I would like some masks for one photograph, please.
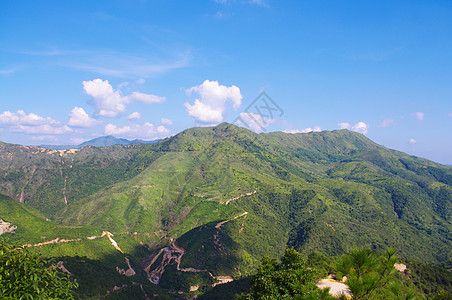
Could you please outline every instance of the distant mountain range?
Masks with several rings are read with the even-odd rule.
[[[82,143],[78,145],[40,145],[40,147],[57,150],[80,149],[87,146],[102,147],[109,147],[115,145],[127,145],[137,143],[148,144],[157,143],[162,139],[151,140],[153,141],[146,141],[139,139],[132,140],[128,140],[123,138],[117,138],[113,136],[109,135],[110,136],[104,136],[93,139]]]

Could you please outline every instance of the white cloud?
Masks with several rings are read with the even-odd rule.
[[[414,114],[416,119],[419,121],[423,121],[424,117],[424,113],[422,112],[417,112]]]
[[[410,138],[409,143],[412,144],[416,144],[417,142],[418,141],[413,138]]]
[[[143,102],[147,104],[160,103],[164,102],[166,100],[165,97],[161,97],[153,95],[141,93],[139,92],[134,92],[130,95],[125,97],[127,100],[127,101],[131,102],[134,101],[134,100]]]
[[[141,78],[137,80],[136,79],[136,83],[140,85],[144,84],[146,81],[145,79]]]
[[[141,119],[141,113],[137,112],[134,112],[128,116],[127,119],[130,120],[137,120]]]
[[[193,92],[197,93],[200,97],[196,99],[192,105],[186,102],[185,105],[188,115],[192,116],[198,121],[206,123],[217,123],[224,120],[224,112],[226,108],[226,102],[228,101],[232,102],[232,105],[235,110],[239,108],[241,104],[242,96],[238,87],[233,85],[229,87],[223,85],[219,85],[218,81],[212,81],[206,80],[200,85],[186,90],[188,96]]]
[[[395,121],[394,120],[389,118],[390,119],[386,119],[382,121],[379,125],[379,127],[384,127],[382,128],[393,126],[395,125]]]
[[[166,98],[153,95],[141,93],[142,92],[134,92],[128,96],[122,96],[119,90],[114,90],[108,80],[103,81],[102,79],[95,79],[90,81],[83,81],[84,92],[91,97],[92,103],[96,110],[96,115],[107,117],[115,117],[125,112],[126,108],[126,104],[130,104],[134,101],[140,101],[147,104],[164,102]]]
[[[119,137],[129,138],[134,139],[138,138],[141,139],[155,139],[164,137],[168,135],[170,131],[166,127],[162,126],[155,127],[152,123],[145,123],[142,125],[135,124],[133,125],[128,125],[121,127],[110,123],[105,126],[104,131],[105,135],[113,135]]]
[[[349,129],[351,128],[351,124],[346,122],[342,122],[344,123],[338,123],[339,128],[342,129]]]
[[[318,132],[322,131],[321,130],[321,127],[317,126],[313,127],[315,128],[310,128],[310,127],[302,129],[303,130],[295,129],[286,129],[282,132],[289,133],[293,133],[291,134],[300,133]]]
[[[33,113],[26,114],[23,110],[20,110],[15,113],[14,112],[6,111],[0,114],[0,126],[7,128],[11,132],[30,134],[45,135],[56,135],[69,133],[73,131],[68,125],[61,126],[59,121],[57,121],[49,117],[42,117]]]
[[[264,118],[259,114],[254,113],[250,113],[242,112],[244,113],[240,113],[240,117],[236,120],[236,125],[247,128],[257,133],[263,132],[264,131],[266,127],[275,122],[274,118],[270,120]]]
[[[364,122],[361,121],[352,126],[351,124],[346,122],[340,123],[338,123],[339,128],[342,129],[347,129],[363,134],[367,134],[368,132],[369,125]]]
[[[83,108],[78,107],[74,107],[69,115],[70,117],[68,124],[69,126],[78,127],[93,127],[101,124],[102,122],[88,116],[88,115]]]
[[[351,130],[354,131],[364,134],[367,134],[368,132],[369,125],[363,122],[359,122],[352,126]]]
[[[118,91],[114,91],[112,86],[109,84],[108,80],[95,79],[90,81],[83,81],[83,87],[86,94],[92,98],[92,103],[96,110],[96,114],[100,116],[111,117],[115,117],[121,113],[125,112],[125,99],[123,99]]]
[[[188,115],[193,116],[197,121],[204,122],[219,122],[223,121],[223,114],[224,108],[213,107],[209,105],[205,104],[197,99],[196,99],[193,105],[191,105],[186,101],[185,105]]]
[[[35,126],[42,125],[46,124],[55,125],[59,124],[59,122],[49,117],[44,118],[33,113],[26,114],[23,110],[18,110],[16,113],[8,111],[4,111],[0,116],[0,126],[3,125],[11,126],[14,125],[22,125]]]
[[[169,119],[165,118],[161,118],[161,123],[162,125],[166,125],[168,126],[173,124],[173,121]]]
[[[66,125],[60,126],[52,126],[48,124],[44,124],[44,125],[33,126],[23,125],[19,125],[11,127],[10,130],[12,132],[17,132],[29,134],[54,135],[56,135],[65,134],[73,132],[73,129],[72,129]]]

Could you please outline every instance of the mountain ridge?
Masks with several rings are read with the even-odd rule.
[[[59,150],[80,149],[88,146],[99,147],[108,147],[116,145],[126,145],[136,143],[150,144],[159,142],[162,139],[158,139],[149,141],[138,139],[130,140],[122,138],[117,138],[111,135],[103,136],[92,139],[77,145],[40,145],[40,147],[55,150]]]

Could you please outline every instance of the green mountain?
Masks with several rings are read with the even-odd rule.
[[[0,144],[0,192],[32,207],[60,228],[79,226],[83,230],[110,231],[122,250],[140,270],[144,290],[158,287],[173,291],[200,293],[216,283],[251,275],[263,255],[280,256],[286,246],[293,246],[305,253],[315,251],[330,257],[339,255],[359,246],[367,246],[378,251],[393,246],[401,256],[452,269],[452,168],[382,147],[360,134],[345,130],[290,134],[279,132],[260,135],[224,122],[216,127],[192,128],[154,144],[136,144],[103,148],[85,147],[78,151],[54,151],[42,148]],[[78,246],[77,256],[85,256],[102,265],[102,258]],[[55,256],[56,250],[62,256],[74,257],[75,251],[54,246],[54,250],[41,249]],[[119,258],[103,264],[108,269],[123,258]],[[1,209],[0,218],[9,222],[10,216]],[[25,242],[28,237],[17,232],[15,238]],[[131,282],[124,284],[133,289]]]

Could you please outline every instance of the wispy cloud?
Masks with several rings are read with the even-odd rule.
[[[304,133],[315,132],[319,132],[321,131],[321,127],[317,126],[313,127],[315,128],[307,127],[309,128],[299,129],[286,129],[282,132],[294,134],[297,133]]]
[[[383,120],[379,125],[379,127],[383,127],[384,128],[389,127],[397,125],[396,124],[394,120],[390,118]]]
[[[166,125],[168,126],[173,124],[173,121],[170,119],[166,118],[162,117],[164,118],[161,118],[161,123],[162,125]]]
[[[48,124],[43,124],[45,125],[33,126],[22,125],[12,126],[10,129],[11,132],[16,132],[29,134],[50,135],[58,135],[65,134],[73,132],[73,129],[72,129],[66,125],[60,126],[52,126]]]
[[[67,50],[56,47],[51,46],[41,49],[25,49],[14,51],[12,52],[16,53],[31,56],[53,57],[58,56],[79,55],[89,54],[90,52],[91,51],[83,50]]]
[[[423,121],[424,119],[424,113],[422,112],[416,112],[415,111],[414,116],[418,121]]]
[[[269,7],[268,3],[266,2],[268,1],[262,0],[250,0],[249,2],[252,4],[258,5],[260,6]]]
[[[0,75],[5,75],[3,76],[9,75],[21,69],[23,67],[12,67],[14,68],[0,69]]]
[[[239,2],[242,2],[249,3],[249,4],[262,6],[267,7],[269,7],[268,1],[266,0],[244,0]],[[232,2],[237,2],[233,0],[213,0],[214,2],[222,4],[228,4]]]
[[[93,72],[101,75],[118,77],[122,78],[133,77],[145,78],[150,77],[177,69],[188,67],[192,59],[191,51],[187,51],[172,59],[162,60],[158,62],[150,62],[147,58],[123,55],[120,59],[121,55],[101,55],[79,60],[79,62],[61,63],[62,67],[63,66],[81,70]]]
[[[393,49],[384,51],[374,51],[366,53],[348,55],[349,59],[357,61],[373,61],[378,62],[387,60],[397,55],[403,51],[404,47],[398,47]]]
[[[65,68],[88,71],[102,75],[122,78],[133,77],[144,80],[144,78],[150,77],[176,69],[183,68],[189,66],[193,58],[190,48],[186,47],[182,50],[175,51],[169,47],[160,46],[159,50],[153,47],[153,52],[135,53],[127,53],[105,50],[88,50],[84,49],[68,50],[55,47],[49,47],[41,49],[21,50],[9,51],[18,54],[40,57],[42,59],[49,59],[48,64],[54,65]],[[12,68],[8,69],[0,69],[0,75],[6,75],[17,70],[19,68]]]
[[[135,121],[141,119],[141,115],[142,117],[141,113],[137,112],[134,112],[130,114],[127,118],[127,119],[131,121]]]

